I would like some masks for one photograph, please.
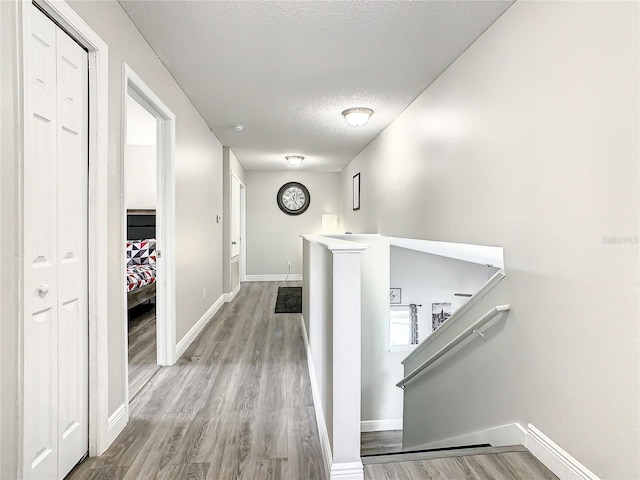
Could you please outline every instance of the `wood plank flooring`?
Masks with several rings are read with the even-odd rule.
[[[156,324],[155,307],[151,306],[142,305],[132,308],[129,313],[131,317],[128,323],[128,349],[129,371],[129,393],[130,399],[133,399],[160,368],[157,364],[156,329]]]
[[[131,419],[125,430],[102,456],[85,460],[66,478],[73,479],[201,479],[205,480],[266,479],[327,479],[320,449],[299,314],[273,314],[279,282],[245,283],[234,301],[224,305],[201,334],[174,366],[160,368],[131,402]],[[298,286],[296,282],[287,282],[287,286]]]
[[[365,464],[365,480],[489,480],[493,479],[508,480],[558,480],[558,478],[543,465],[529,452],[515,452],[475,455],[389,463],[371,464]]]
[[[402,451],[402,430],[389,430],[387,431],[365,432],[361,433],[361,456],[378,455],[388,453],[396,453]]]

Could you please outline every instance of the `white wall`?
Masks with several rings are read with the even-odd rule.
[[[467,363],[471,373],[453,412],[443,395],[430,404],[430,420],[441,435],[471,428],[465,411],[473,412],[483,427],[514,422],[532,423],[602,478],[639,478],[639,365],[638,252],[639,64],[639,6],[637,2],[517,2],[342,172],[344,229],[435,240],[504,246],[506,277],[497,293],[514,306],[503,328],[496,335],[494,354],[504,367],[496,372],[482,370],[471,358]],[[351,177],[361,171],[362,209],[351,211]],[[454,366],[440,384],[429,377],[433,391],[462,376]]]
[[[173,112],[176,116],[176,140],[175,161],[176,183],[176,316],[177,322],[176,337],[178,342],[222,294],[222,231],[217,229],[214,212],[222,213],[222,150],[221,145],[184,93],[141,35],[117,2],[71,1],[71,5],[109,46],[109,222],[111,235],[109,239],[110,264],[112,268],[109,272],[109,309],[110,313],[109,346],[110,355],[109,364],[110,379],[109,408],[110,413],[122,403],[123,397],[121,372],[124,359],[122,355],[123,329],[121,298],[122,283],[118,266],[121,246],[122,214],[120,208],[120,168],[122,105],[122,63],[126,62]],[[207,293],[203,299],[203,288]]]
[[[455,293],[464,293],[475,294],[493,275],[499,269],[484,265],[392,246],[390,256],[390,269],[391,287],[402,289],[402,304],[415,303],[423,306],[418,308],[418,330],[420,342],[427,338],[432,331],[432,304],[446,302],[451,303],[452,313],[469,301],[469,297],[454,296]]]
[[[126,98],[127,114],[127,131],[124,158],[125,196],[127,209],[150,209],[155,210],[157,205],[157,161],[156,154],[157,132],[157,121],[150,113],[128,94]]]
[[[155,210],[157,205],[156,148],[154,145],[132,145],[128,144],[125,148],[125,187],[126,209],[148,209]]]
[[[127,119],[126,145],[156,145],[157,141],[157,123],[156,118],[139,103],[129,94],[126,95]]]
[[[334,173],[291,171],[246,171],[247,212],[247,275],[270,275],[287,273],[287,260],[292,262],[291,274],[302,274],[302,241],[299,234],[321,234],[321,218],[323,213],[338,213],[340,208],[340,174]],[[309,190],[311,202],[307,211],[297,216],[286,215],[278,207],[276,201],[277,192],[282,185],[291,181],[296,181],[305,185]]]
[[[0,29],[2,41],[0,41],[0,169],[0,257],[0,348],[1,352],[0,369],[0,463],[0,478],[14,478],[17,470],[18,450],[17,436],[18,432],[17,420],[18,416],[19,326],[19,271],[22,261],[18,254],[19,248],[20,190],[18,179],[20,174],[20,149],[19,140],[16,134],[20,120],[20,111],[15,93],[16,85],[16,10],[14,2],[2,1],[0,5]]]

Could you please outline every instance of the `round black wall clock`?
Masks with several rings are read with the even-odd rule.
[[[277,203],[279,208],[285,213],[289,215],[299,215],[305,212],[308,208],[310,204],[310,195],[308,189],[302,184],[298,182],[288,182],[280,188],[277,194]]]

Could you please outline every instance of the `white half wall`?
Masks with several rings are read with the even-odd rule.
[[[299,171],[291,171],[246,171],[247,219],[247,275],[267,275],[286,274],[288,270],[287,262],[291,261],[291,274],[302,274],[302,241],[298,235],[305,234],[321,234],[322,214],[340,212],[340,174],[334,173]],[[308,188],[311,200],[308,210],[297,216],[291,216],[284,213],[278,208],[276,201],[277,192],[282,185],[291,181],[300,182]]]
[[[358,232],[375,232],[393,236],[504,247],[506,277],[497,288],[496,296],[513,307],[503,328],[492,327],[481,358],[503,366],[492,372],[469,354],[451,367],[432,390],[452,384],[453,379],[470,382],[457,392],[456,411],[443,394],[423,414],[442,428],[440,438],[507,423],[534,424],[601,478],[640,478],[640,396],[638,270],[640,119],[640,4],[636,2],[516,2],[393,122],[342,171],[343,229]],[[361,174],[361,211],[351,210],[351,178],[356,172]],[[434,382],[435,370],[426,382]]]

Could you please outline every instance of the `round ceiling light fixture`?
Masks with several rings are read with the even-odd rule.
[[[241,132],[245,127],[244,125],[240,124],[238,124],[233,127],[236,131]]]
[[[365,126],[369,120],[373,113],[374,113],[372,109],[364,107],[355,107],[344,110],[342,113],[348,125],[355,127]]]
[[[305,157],[303,156],[296,155],[292,156],[286,156],[285,158],[289,164],[289,165],[294,166],[296,167],[301,165]]]

